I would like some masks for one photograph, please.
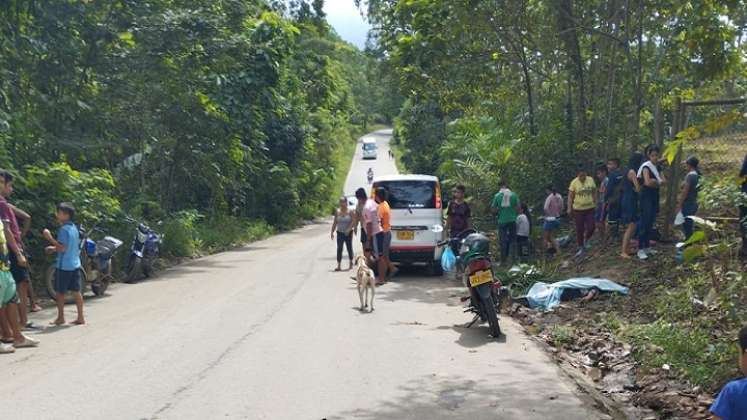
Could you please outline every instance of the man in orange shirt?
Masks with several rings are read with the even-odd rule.
[[[392,276],[396,274],[397,270],[391,262],[389,258],[389,254],[392,237],[391,230],[391,209],[386,199],[387,191],[383,188],[377,188],[375,192],[375,200],[378,204],[378,215],[381,226],[381,231],[376,234],[374,239],[377,245],[375,248],[377,253],[378,263],[379,280],[378,284],[385,284],[388,271]]]

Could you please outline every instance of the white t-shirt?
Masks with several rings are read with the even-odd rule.
[[[372,225],[372,236],[382,231],[381,227],[380,222],[378,215],[378,205],[374,200],[369,198],[366,202],[363,210],[364,230],[369,223],[373,224]]]
[[[517,235],[524,237],[529,237],[530,233],[530,224],[528,219],[525,214],[521,214],[517,216],[516,225]]]

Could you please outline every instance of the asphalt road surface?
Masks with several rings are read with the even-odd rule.
[[[457,298],[464,292],[452,279],[427,277],[418,270],[410,270],[377,290],[375,313],[358,313],[358,297],[349,273],[334,273],[334,242],[329,238],[330,222],[325,221],[162,272],[157,278],[134,285],[115,285],[106,297],[86,300],[88,326],[47,328],[33,334],[42,341],[37,349],[20,349],[13,355],[0,355],[0,417],[4,419],[331,419],[604,419],[563,376],[545,354],[506,317],[500,319],[507,338],[498,342],[487,339],[487,327],[461,328],[468,319]],[[387,153],[389,130],[371,134],[379,141],[379,158],[375,161],[361,161],[359,145],[345,190],[348,194],[366,183],[365,172],[370,165],[378,176],[396,171]],[[31,317],[42,325],[54,317],[54,310],[48,309]],[[68,321],[74,319],[74,306],[67,306]]]

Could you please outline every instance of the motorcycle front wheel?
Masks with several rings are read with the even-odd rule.
[[[138,281],[142,277],[143,269],[143,263],[141,257],[134,256],[131,260],[127,267],[126,280],[127,283],[134,283]]]

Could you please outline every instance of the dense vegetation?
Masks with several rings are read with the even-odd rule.
[[[217,247],[264,234],[274,228],[289,228],[299,221],[327,211],[340,186],[339,168],[348,164],[355,137],[367,124],[393,116],[378,111],[377,104],[388,100],[369,79],[377,75],[371,58],[346,42],[342,42],[326,22],[321,1],[270,2],[263,0],[227,0],[211,2],[186,0],[133,1],[129,0],[95,1],[66,0],[47,2],[12,0],[0,2],[0,165],[18,175],[16,200],[34,216],[34,230],[51,225],[54,204],[69,199],[80,209],[80,221],[86,224],[102,224],[124,233],[123,212],[151,222],[165,221],[168,252],[189,256],[201,247]]]
[[[747,5],[743,0],[715,1],[679,1],[493,0],[485,1],[463,0],[371,0],[367,2],[378,54],[387,58],[407,98],[396,127],[396,134],[405,149],[404,162],[413,172],[438,172],[453,180],[464,182],[475,192],[495,191],[499,177],[507,177],[517,190],[536,202],[548,182],[563,188],[574,173],[577,162],[588,163],[614,155],[625,159],[632,149],[653,142],[663,143],[672,120],[674,102],[676,97],[704,99],[741,96],[747,91],[744,38],[747,24]],[[719,108],[701,118],[725,111]]]
[[[747,94],[747,3],[741,0],[712,1],[466,0],[367,0],[369,16],[374,25],[372,47],[395,76],[406,101],[395,121],[395,138],[408,171],[439,174],[446,182],[466,184],[476,216],[486,216],[486,207],[504,177],[530,206],[542,203],[545,185],[552,184],[564,192],[579,163],[590,169],[594,163],[616,155],[625,162],[631,151],[653,142],[663,145],[680,145],[699,154],[705,170],[700,209],[708,215],[735,216],[736,204],[745,202],[735,178],[747,147],[743,106],[696,109],[688,114],[690,129],[672,133],[676,100],[736,98]],[[599,310],[615,320],[607,327],[620,339],[635,343],[642,366],[655,369],[669,363],[681,377],[714,390],[736,373],[734,337],[738,329],[746,320],[744,267],[735,255],[739,245],[737,224],[718,219],[718,228],[706,228],[709,246],[695,260],[679,266],[668,254],[642,266],[617,258],[618,244],[588,267],[576,266],[559,274],[566,278],[579,272],[599,276],[599,270],[631,286],[637,297]],[[722,135],[726,129],[742,133],[714,147],[717,141],[698,137]],[[486,217],[479,226],[493,230],[492,218]]]

